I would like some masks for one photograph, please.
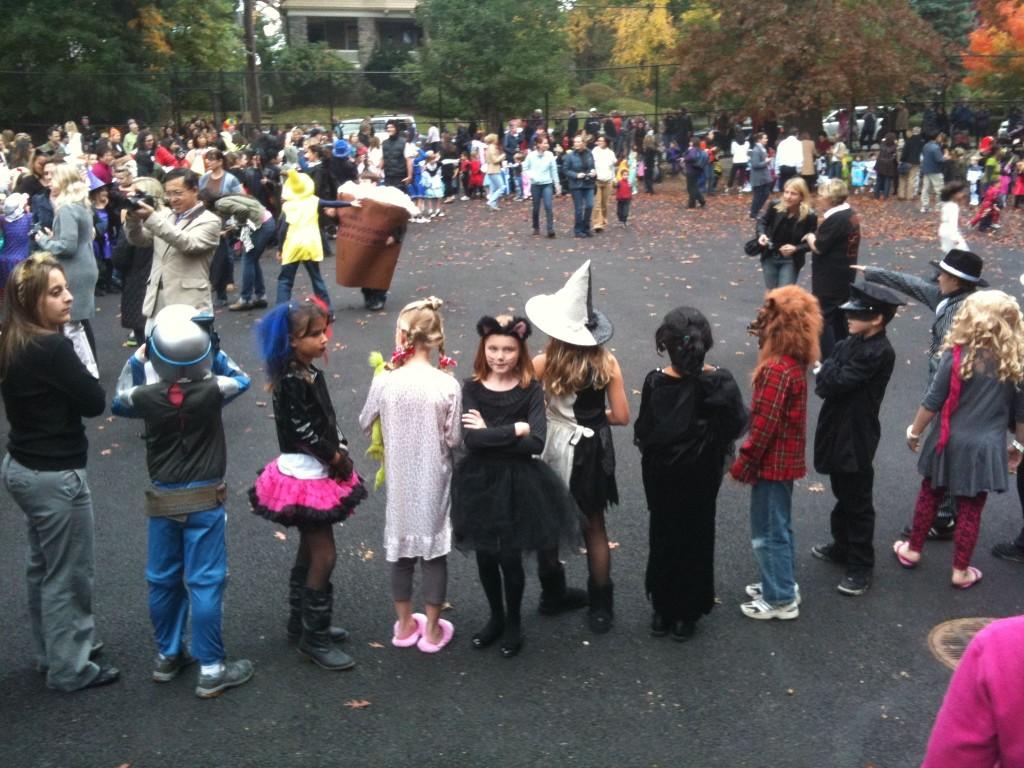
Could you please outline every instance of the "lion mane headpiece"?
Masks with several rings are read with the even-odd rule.
[[[804,367],[809,366],[820,358],[819,338],[822,328],[822,319],[818,300],[806,290],[795,285],[790,285],[771,290],[766,294],[765,301],[747,330],[759,338],[759,359],[752,378],[756,382],[765,366],[784,356],[791,357]]]

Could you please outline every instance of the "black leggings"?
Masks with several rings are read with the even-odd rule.
[[[476,555],[479,574],[493,617],[505,616],[508,624],[517,625],[521,622],[521,606],[525,585],[525,575],[523,565],[522,553],[517,550],[507,552],[495,553],[478,551]]]

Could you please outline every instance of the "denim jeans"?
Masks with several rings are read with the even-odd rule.
[[[276,303],[281,304],[290,301],[296,273],[300,264],[304,265],[310,278],[314,294],[330,307],[332,302],[319,268],[319,262],[311,261],[301,261],[283,265],[278,277]]]
[[[487,204],[496,208],[498,200],[503,196],[505,186],[502,173],[491,173],[486,176],[488,188],[488,195]]]
[[[159,652],[166,656],[175,656],[185,648],[184,636],[190,613],[192,626],[191,652],[203,664],[219,664],[225,657],[221,634],[223,594],[227,573],[227,559],[225,539],[226,512],[222,506],[211,510],[188,514],[183,522],[169,517],[150,517],[149,522],[146,576],[149,587],[149,611]],[[203,484],[193,482],[189,487]]]
[[[541,204],[544,207],[547,225],[547,233],[554,233],[553,220],[553,185],[549,183],[544,184],[533,184],[531,188],[533,204],[532,216],[533,230],[539,231],[540,212]]]
[[[588,235],[593,206],[594,198],[594,188],[586,188],[584,189],[572,189],[571,192],[573,200],[575,216],[574,227],[574,233],[578,235]]]
[[[795,587],[794,568],[795,564],[794,543],[791,524],[792,481],[778,481],[758,480],[751,490],[751,505],[750,510],[752,547],[761,572],[761,580],[764,601],[774,606],[787,604],[795,600]]]
[[[273,218],[269,218],[259,229],[252,233],[252,249],[244,253],[242,260],[243,264],[242,269],[243,273],[241,295],[242,301],[250,301],[254,295],[262,298],[265,294],[265,288],[263,274],[259,260],[275,231],[275,222]]]
[[[888,176],[877,176],[875,185],[874,196],[876,200],[882,198],[887,199],[892,194],[894,185],[895,178]]]
[[[750,218],[756,218],[759,214],[761,209],[770,196],[771,192],[771,182],[752,187],[752,196],[750,212]]]
[[[777,287],[796,284],[797,274],[793,259],[770,255],[761,262],[766,288],[770,290]]]

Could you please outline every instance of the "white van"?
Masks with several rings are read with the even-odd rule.
[[[385,115],[376,115],[369,118],[373,125],[373,133],[382,141],[387,138],[386,123],[391,120],[396,121],[400,133],[404,134],[405,138],[414,140],[418,135],[414,116],[406,114],[387,114]],[[364,118],[347,118],[338,122],[336,131],[343,137],[347,137],[353,134],[358,134],[360,126]]]

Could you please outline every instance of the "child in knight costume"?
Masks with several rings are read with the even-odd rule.
[[[227,661],[221,638],[222,603],[227,566],[225,538],[226,447],[221,408],[250,387],[250,380],[227,355],[215,349],[211,333],[212,316],[185,305],[170,305],[159,312],[146,343],[124,364],[112,410],[117,415],[144,419],[148,469],[152,487],[146,491],[146,512],[149,519],[147,570],[150,614],[159,651],[152,677],[155,682],[170,682],[186,667],[198,660],[201,666],[195,695],[209,699],[250,680],[254,668],[249,660]],[[184,638],[190,607],[192,619],[191,654]]]

